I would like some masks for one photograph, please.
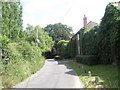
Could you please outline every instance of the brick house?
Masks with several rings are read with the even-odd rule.
[[[83,26],[71,39],[71,40],[75,40],[76,44],[76,55],[82,55],[80,41],[80,30],[85,30],[90,28],[98,24],[96,23],[92,21],[91,20],[88,24],[87,22],[87,18],[84,14],[83,22]]]

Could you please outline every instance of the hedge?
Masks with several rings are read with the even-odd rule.
[[[67,46],[69,42],[70,41],[60,40],[57,44],[57,54],[62,58],[68,58]]]
[[[70,58],[74,58],[76,55],[76,41],[74,40],[73,40],[69,41],[69,42],[66,49],[67,53],[68,56],[66,57]]]
[[[78,55],[80,56],[76,56],[76,61],[82,63],[83,64],[90,65],[94,65],[98,64],[98,56],[92,55]]]
[[[118,63],[120,54],[119,52],[120,50],[119,41],[120,43],[120,23],[119,25],[120,19],[120,10],[115,7],[117,6],[115,6],[110,3],[106,6],[105,13],[100,24],[100,25],[93,27],[89,29],[85,30],[84,31],[80,38],[80,43],[82,50],[82,55],[96,55],[100,57],[99,63],[102,64],[107,64]]]

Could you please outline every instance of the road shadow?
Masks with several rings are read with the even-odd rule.
[[[57,61],[58,63],[58,65],[65,65],[67,69],[73,69],[66,63],[69,61]]]
[[[76,71],[70,70],[72,71],[65,72],[65,74],[68,74],[76,76],[78,75],[74,72]]]
[[[69,61],[57,61],[58,63],[58,65],[65,65],[66,68],[70,70],[70,71],[64,73],[67,74],[77,76],[76,72],[66,63]]]
[[[55,62],[55,60],[53,59],[45,59],[49,62]]]
[[[63,61],[57,61],[58,63],[58,65],[64,65],[66,63]]]

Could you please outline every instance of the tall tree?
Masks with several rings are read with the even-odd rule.
[[[67,36],[72,36],[72,31],[73,33],[72,27],[68,27],[67,25],[64,25],[60,23],[55,23],[57,24],[51,24],[47,25],[44,29],[44,31],[46,31],[49,35],[50,36],[52,37],[54,41],[65,40]]]
[[[22,5],[21,7],[20,2],[2,2],[2,33],[3,37],[4,35],[11,39],[16,39],[14,38],[22,37],[21,33],[22,31],[22,22],[23,24],[22,17]]]
[[[52,42],[52,37],[49,36],[47,32],[46,32],[39,26],[37,26],[33,27],[32,25],[28,24],[25,31],[24,30],[26,40],[31,43],[33,42],[36,43],[36,37],[38,33],[38,37],[38,38],[40,42],[38,45],[41,49],[43,52],[48,51],[50,51],[52,46],[53,46],[54,42],[53,40]],[[37,34],[36,32],[37,30],[38,32]]]

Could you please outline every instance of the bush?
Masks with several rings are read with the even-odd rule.
[[[66,58],[74,58],[76,55],[76,41],[74,40],[72,40],[68,42],[66,48],[63,52],[67,53],[65,55]]]
[[[58,54],[61,58],[68,58],[67,46],[69,42],[69,41],[62,40],[58,42],[57,46],[58,50],[57,48]]]
[[[37,46],[33,45],[31,45],[26,41],[22,41],[18,43],[11,43],[7,44],[7,48],[4,51],[3,56],[7,56],[1,59],[3,59],[3,66],[4,66],[2,74],[3,76],[2,81],[3,87],[7,88],[11,87],[24,80],[29,76],[32,74],[33,74],[41,68],[44,64],[44,60],[45,60],[43,56],[41,55],[42,53],[41,49]]]
[[[98,62],[98,57],[94,55],[80,55],[82,56],[77,56],[76,59],[76,61],[87,65],[96,65]]]
[[[85,55],[97,55],[98,53],[98,48],[99,44],[98,46],[97,41],[100,41],[96,39],[98,38],[95,37],[97,37],[97,33],[99,30],[99,26],[95,26],[89,29],[84,31],[82,38],[82,54]]]
[[[1,48],[5,48],[10,41],[10,39],[8,37],[0,35],[0,48],[3,47]]]

